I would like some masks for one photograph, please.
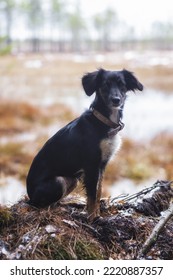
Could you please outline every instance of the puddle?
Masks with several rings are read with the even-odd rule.
[[[21,182],[20,182],[16,179],[12,177],[5,177],[1,178],[0,179],[0,204],[9,205],[9,206],[13,204],[19,200],[22,196],[26,194],[26,190],[24,186],[23,186]]]
[[[38,60],[30,60],[26,61],[24,65],[26,68],[33,69],[38,69],[42,67],[42,61],[37,59]]]
[[[173,133],[173,95],[166,95],[161,92],[157,92],[153,90],[145,90],[145,93],[133,94],[128,97],[125,107],[123,122],[125,123],[125,127],[122,134],[134,140],[149,140],[158,134],[162,132],[168,132]]]
[[[123,120],[125,124],[125,128],[123,132],[122,132],[125,136],[138,141],[150,140],[158,134],[162,132],[168,132],[173,133],[173,127],[172,123],[173,117],[173,95],[166,95],[160,92],[150,90],[146,90],[142,96],[137,95],[133,95],[129,97],[126,104],[124,112],[124,118]]]
[[[127,137],[137,141],[146,140],[151,140],[153,137],[162,132],[168,132],[173,133],[173,95],[163,94],[165,93],[149,89],[147,89],[142,93],[129,93],[127,100],[125,105],[124,112],[123,122],[125,123],[125,127],[121,134]],[[59,98],[60,101],[65,103],[71,107],[78,115],[88,108],[92,102],[94,96],[89,98],[82,94],[83,93],[79,94],[75,97],[69,96]]]
[[[157,180],[159,178],[151,178],[147,180],[139,183],[135,183],[135,182],[129,179],[123,179],[115,182],[109,189],[110,194],[111,198],[115,198],[121,196],[121,195],[125,195],[125,196],[130,194],[134,194],[144,189],[145,188],[151,187]]]
[[[8,142],[18,143],[22,143],[26,141],[30,141],[32,142],[36,140],[37,136],[36,134],[32,133],[24,133],[26,132],[15,135],[9,136],[5,136],[1,137],[0,142],[1,145],[4,145],[10,143]]]

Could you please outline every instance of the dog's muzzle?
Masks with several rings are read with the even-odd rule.
[[[121,99],[118,97],[114,97],[113,96],[112,101],[113,106],[118,107],[119,107],[121,103]]]

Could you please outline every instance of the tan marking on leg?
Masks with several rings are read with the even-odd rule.
[[[97,195],[96,208],[96,216],[100,216],[100,203],[102,192],[102,174],[99,179],[97,191]]]
[[[88,197],[87,200],[87,205],[88,217],[89,221],[91,221],[95,218],[99,216],[100,216],[100,202],[102,190],[102,175],[101,175],[97,184],[97,188],[96,199],[95,201],[92,199]]]
[[[87,198],[87,206],[88,218],[91,223],[96,216],[96,201],[92,200],[94,199]]]

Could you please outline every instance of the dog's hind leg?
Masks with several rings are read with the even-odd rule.
[[[63,177],[56,177],[55,179],[49,180],[42,182],[39,183],[35,189],[35,190],[30,197],[30,199],[29,203],[37,207],[45,207],[51,204],[59,201],[64,197],[68,195],[76,186],[77,182],[77,178]]]
[[[78,180],[76,178],[66,177],[58,177],[57,179],[61,181],[63,188],[63,196],[61,197],[65,197],[66,196],[74,190],[77,184]]]

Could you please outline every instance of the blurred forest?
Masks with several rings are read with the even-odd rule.
[[[70,1],[54,0],[0,0],[0,54],[23,52],[43,52],[47,51],[52,52],[66,52],[111,51],[136,48],[141,49],[152,48],[162,50],[173,48],[173,22],[167,22],[157,21],[153,22],[149,32],[142,34],[137,34],[135,28],[127,23],[120,20],[116,10],[108,7],[101,13],[96,13],[89,17],[86,16],[81,8],[81,4],[79,0]]]
[[[81,86],[81,78],[84,73],[101,67],[112,70],[118,70],[125,68],[133,72],[143,85],[145,89],[142,93],[134,95],[130,93],[125,108],[124,117],[125,128],[122,132],[123,143],[122,148],[113,161],[109,164],[104,177],[104,185],[109,188],[108,193],[106,188],[105,195],[110,194],[114,197],[122,193],[134,192],[136,187],[142,187],[158,179],[163,180],[173,180],[173,128],[172,124],[173,114],[173,19],[157,20],[154,16],[151,25],[147,22],[149,27],[144,33],[141,27],[143,18],[146,20],[146,14],[140,15],[138,25],[132,25],[128,20],[123,20],[120,11],[107,3],[112,1],[104,1],[94,6],[95,2],[82,0],[0,0],[0,203],[5,204],[13,202],[19,199],[21,195],[26,194],[26,177],[33,158],[46,141],[63,126],[82,113],[91,104],[91,99],[85,96]],[[88,11],[84,10],[83,2],[88,3]],[[150,3],[145,1],[141,1],[147,8]],[[128,14],[133,14],[133,8]],[[100,4],[102,9],[98,10]]]

